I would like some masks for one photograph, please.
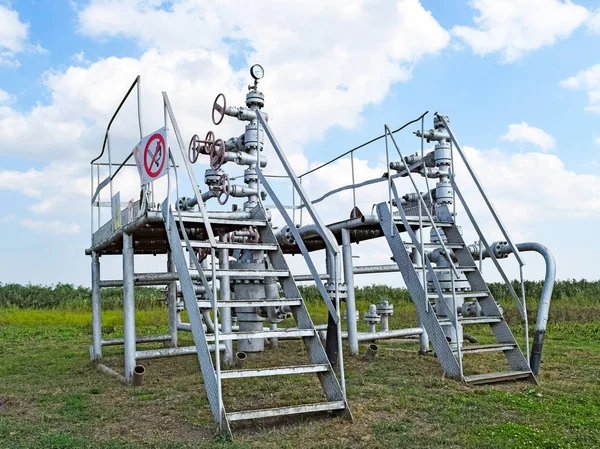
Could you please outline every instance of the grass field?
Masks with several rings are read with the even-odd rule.
[[[0,308],[0,448],[317,448],[398,448],[600,448],[600,303],[596,297],[585,301],[580,298],[576,301],[561,299],[553,303],[539,384],[515,383],[470,388],[444,378],[438,362],[432,355],[418,356],[415,341],[381,342],[379,354],[373,360],[345,355],[348,398],[354,418],[354,423],[322,417],[246,423],[234,426],[234,441],[227,441],[215,435],[196,356],[190,356],[146,362],[147,373],[143,387],[127,387],[97,370],[89,360],[90,316],[88,310]],[[297,376],[283,379],[265,378],[231,382],[224,385],[224,400],[229,409],[247,409],[266,399],[268,405],[310,402],[316,376]],[[270,362],[291,363],[305,355],[300,342],[281,342],[280,349],[266,351],[263,356],[249,360],[248,367],[266,365]],[[139,335],[165,333],[166,309],[154,306],[138,311],[137,326]],[[416,319],[411,303],[397,302],[392,326],[414,327]],[[121,311],[107,310],[102,321],[113,337],[122,335]],[[117,370],[123,370],[119,347],[105,348],[105,363]],[[317,324],[325,322],[325,308],[316,302],[310,305]],[[507,317],[517,317],[513,308],[508,303],[505,307]],[[471,368],[480,369],[486,360],[472,363]],[[358,308],[364,312],[369,303],[361,300]]]

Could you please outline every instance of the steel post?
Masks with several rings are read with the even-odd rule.
[[[93,348],[92,357],[93,361],[100,361],[102,358],[102,341],[101,318],[101,300],[100,277],[100,257],[98,253],[92,251],[92,276],[91,280],[92,288],[92,322],[93,344]]]
[[[178,347],[178,341],[177,326],[178,322],[177,299],[177,281],[173,281],[168,284],[167,291],[168,321],[169,334],[172,336],[169,343],[169,347]],[[169,273],[175,273],[176,269],[170,250],[167,254],[167,269]]]
[[[133,375],[133,371],[136,365],[135,353],[136,349],[135,314],[134,281],[134,258],[133,237],[131,234],[123,233],[123,290],[124,324],[124,359],[125,371],[124,376],[128,383],[132,382]]]
[[[221,316],[221,322],[222,332],[229,333],[232,331],[231,308],[225,307],[220,310]],[[220,279],[220,301],[231,301],[230,280],[229,276],[222,276]],[[234,361],[234,358],[232,341],[224,341],[225,349],[223,359],[224,366],[231,367]],[[219,270],[229,270],[229,249],[219,249]],[[226,235],[221,235],[221,242],[226,242]]]
[[[356,313],[355,294],[353,279],[353,271],[352,250],[350,238],[350,231],[345,228],[341,230],[342,242],[342,251],[345,281],[347,289],[346,309],[347,317],[348,340],[350,353],[357,355],[359,354],[359,347],[357,337],[357,322],[355,318]]]
[[[337,335],[337,325],[341,323],[336,323],[336,315],[332,315],[331,310],[328,315],[327,332],[327,336],[325,344],[325,349],[329,362],[334,369],[337,365],[339,349]],[[326,249],[326,267],[330,282],[336,282],[335,275],[335,258],[333,253]],[[334,302],[334,311],[336,306]]]

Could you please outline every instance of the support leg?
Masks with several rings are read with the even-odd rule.
[[[101,318],[101,300],[100,277],[100,257],[96,252],[92,252],[92,277],[91,281],[92,287],[92,331],[93,335],[92,360],[98,362],[102,359],[102,347],[101,343],[102,339]]]
[[[418,321],[418,325],[423,331],[421,335],[419,336],[420,354],[425,354],[430,351],[429,350],[429,338],[424,326],[423,325],[419,319]]]
[[[178,341],[177,326],[178,322],[177,301],[177,282],[174,281],[168,284],[167,296],[168,318],[169,334],[171,335],[171,339],[168,346],[174,348],[178,346]],[[176,271],[175,265],[170,250],[167,255],[167,269],[170,274]]]
[[[357,336],[357,322],[355,318],[356,307],[355,300],[355,292],[353,280],[353,270],[352,251],[349,230],[345,228],[341,230],[343,249],[343,261],[345,281],[347,289],[346,311],[347,317],[348,339],[350,354],[359,355],[359,348]]]
[[[128,383],[131,383],[133,376],[133,372],[136,365],[135,355],[136,347],[135,315],[134,282],[134,259],[133,236],[124,232],[123,237],[123,291],[124,313],[124,344],[125,378]]]
[[[229,333],[232,331],[231,308],[225,307],[220,310],[222,332]],[[220,280],[220,289],[219,293],[221,301],[231,301],[230,279],[229,276],[222,276]],[[234,361],[233,352],[233,345],[231,340],[227,340],[223,342],[225,345],[225,351],[223,357],[223,362],[224,366],[229,367],[233,366]],[[221,270],[229,270],[229,249],[219,249],[219,266]],[[226,242],[226,238],[224,235],[220,237],[222,242]]]
[[[326,354],[331,365],[335,369],[337,366],[338,354],[340,349],[338,344],[337,331],[337,324],[336,324],[333,316],[329,312],[328,317],[327,332],[325,346]],[[329,275],[329,279],[328,283],[332,283],[335,275],[335,260],[334,255],[326,251],[326,258],[327,274]]]

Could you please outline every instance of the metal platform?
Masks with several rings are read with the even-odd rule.
[[[114,231],[112,220],[108,221],[92,235],[92,246],[85,251],[89,256],[93,251],[101,255],[121,255],[123,250],[123,232],[133,235],[135,254],[168,254],[168,243],[162,215],[158,209],[140,213],[139,201],[134,203],[134,219],[129,223],[127,208],[121,212],[121,223],[126,223],[120,228]],[[217,236],[249,227],[258,227],[267,225],[266,221],[252,219],[241,211],[238,218],[232,218],[233,214],[229,213],[229,217],[222,212],[215,211],[208,214],[213,231]],[[200,248],[209,245],[208,236],[200,212],[187,211],[181,213],[181,217],[185,231],[191,240],[194,247]],[[236,244],[223,244],[231,249],[235,249]],[[179,230],[179,217],[175,214],[175,220]]]

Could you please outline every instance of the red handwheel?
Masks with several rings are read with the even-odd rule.
[[[219,204],[224,205],[228,200],[230,196],[231,185],[230,180],[227,174],[223,173],[219,179],[220,192],[217,198]],[[224,199],[222,199],[223,197],[224,195]]]
[[[200,142],[199,136],[196,134],[191,138],[188,150],[188,157],[190,161],[192,164],[196,162],[197,161],[200,150]]]
[[[217,139],[211,147],[210,158],[210,165],[213,170],[218,170],[223,164],[225,162],[226,150],[224,141],[221,139]]]
[[[224,117],[225,113],[226,105],[226,99],[223,93],[219,93],[215,99],[212,109],[212,120],[215,125],[219,125],[222,121]],[[223,100],[223,105],[221,106],[219,102],[221,96]],[[215,119],[215,113],[216,111],[219,115]]]

